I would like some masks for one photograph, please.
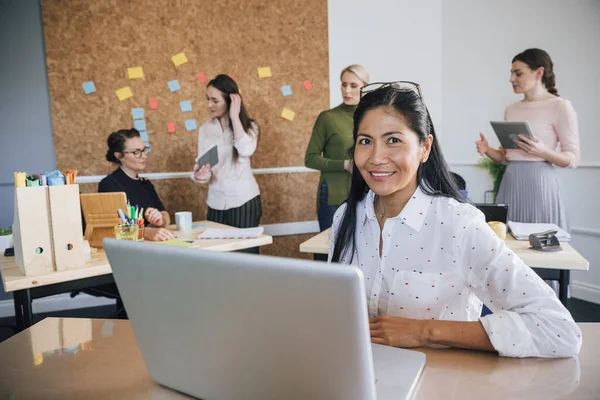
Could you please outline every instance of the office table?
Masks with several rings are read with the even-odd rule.
[[[58,271],[36,276],[24,276],[16,264],[15,257],[0,257],[0,271],[5,292],[13,292],[17,329],[21,330],[32,325],[32,300],[58,294],[81,290],[91,287],[110,283],[114,283],[111,268],[103,248],[91,253],[91,259],[81,268]],[[200,221],[195,224],[202,224],[207,226],[183,232],[177,232],[174,224],[168,227],[180,240],[194,240],[194,248],[218,251],[233,251],[265,245],[272,243],[272,237],[264,234],[258,238],[246,239],[206,239],[198,240],[197,236],[207,228],[232,228],[229,226],[208,221]]]
[[[156,384],[149,376],[128,320],[47,318],[0,344],[0,398],[33,399],[69,399],[74,398],[97,399],[184,399],[189,397]],[[578,357],[559,359],[528,358],[524,359],[504,358],[492,353],[445,348],[417,348],[427,356],[426,365],[415,395],[415,399],[532,399],[598,399],[600,392],[600,380],[597,373],[600,368],[600,323],[582,323],[583,346]]]
[[[519,241],[514,239],[511,235],[507,235],[506,244],[523,262],[537,271],[543,279],[559,280],[559,299],[566,307],[568,292],[568,287],[571,270],[589,270],[589,262],[568,243],[561,243],[564,252],[556,253],[543,252],[529,249],[530,245],[528,241]],[[299,245],[300,252],[323,254],[329,254],[329,241],[330,229],[327,229],[304,242]]]

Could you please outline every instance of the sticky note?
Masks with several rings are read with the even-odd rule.
[[[191,101],[187,100],[180,102],[180,107],[182,112],[191,112],[192,110],[192,106]]]
[[[198,72],[197,75],[197,79],[202,83],[206,83],[208,80],[204,72]]]
[[[168,82],[169,91],[174,92],[181,89],[181,87],[178,81],[179,80],[173,80]]]
[[[258,71],[259,78],[264,78],[271,77],[272,75],[270,67],[260,67],[259,66]]]
[[[196,120],[194,119],[189,119],[185,121],[186,130],[188,131],[192,131],[197,129]]]
[[[140,133],[140,137],[145,144],[149,143],[149,140],[147,131],[143,130],[138,133]]]
[[[175,133],[176,131],[176,124],[173,122],[168,122],[167,125],[167,132],[170,133]]]
[[[281,117],[290,121],[293,121],[295,116],[295,112],[287,108],[283,108],[281,115]]]
[[[96,92],[96,88],[95,85],[93,81],[89,81],[84,83],[83,82],[82,87],[83,89],[85,94],[89,94],[94,93]]]
[[[142,108],[132,108],[132,119],[135,120],[144,119],[144,109]]]
[[[133,97],[133,94],[130,87],[128,86],[126,86],[116,91],[116,94],[119,100],[122,101],[129,98]]]
[[[174,64],[177,67],[184,64],[188,62],[188,60],[185,54],[182,52],[183,53],[179,53],[171,57]]]
[[[304,87],[306,91],[310,91],[312,89],[312,85],[309,80],[305,80],[303,83],[303,87]]]
[[[285,97],[293,95],[292,94],[292,90],[290,85],[285,85],[280,88],[283,96]]]
[[[228,75],[233,81],[237,83],[237,80],[233,75],[229,74]]]
[[[151,110],[156,110],[158,107],[158,102],[156,98],[150,98],[149,101],[149,106]]]
[[[134,120],[134,128],[139,131],[146,131],[147,129],[145,120]]]
[[[144,77],[143,68],[141,67],[131,67],[133,68],[128,68],[128,75],[129,79],[141,79]]]

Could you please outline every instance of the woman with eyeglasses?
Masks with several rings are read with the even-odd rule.
[[[362,89],[363,95],[354,116],[353,173],[348,200],[335,213],[330,242],[329,261],[358,267],[364,276],[372,342],[396,347],[415,347],[427,345],[440,345],[498,352],[501,356],[520,357],[568,357],[579,353],[582,332],[551,289],[505,245],[485,222],[484,215],[472,205],[465,203],[455,184],[438,144],[432,121],[417,85],[408,81],[368,85]],[[493,314],[481,317],[483,302],[492,310]]]
[[[369,80],[369,74],[362,65],[353,64],[343,69],[340,74],[341,88],[343,103],[332,109],[321,112],[316,121],[313,130],[305,155],[305,166],[314,169],[321,171],[317,196],[317,212],[320,230],[323,231],[331,227],[334,213],[346,198],[349,192],[352,167],[351,158],[348,152],[353,143],[352,135],[353,123],[353,116],[360,98],[360,90]]]
[[[117,169],[102,180],[99,185],[98,192],[125,192],[130,204],[144,209],[144,218],[149,226],[145,228],[144,233],[145,239],[152,241],[163,241],[173,239],[173,234],[164,228],[170,224],[170,217],[162,203],[152,183],[147,179],[139,177],[138,174],[145,170],[149,149],[142,140],[139,133],[136,129],[118,130],[110,134],[107,140],[108,149],[106,155],[106,160],[118,165]]]
[[[230,76],[219,74],[207,84],[206,96],[210,119],[199,128],[198,137],[198,155],[196,162],[206,152],[216,145],[218,153],[218,163],[211,168],[210,163],[199,167],[195,164],[192,178],[196,183],[208,185],[207,203],[208,207],[207,220],[240,228],[258,227],[262,212],[260,190],[252,172],[251,157],[257,148],[259,129],[255,121],[249,117],[236,82]],[[258,248],[251,248],[246,252],[258,253]]]
[[[556,87],[552,61],[548,53],[540,49],[531,48],[513,57],[510,80],[514,93],[523,94],[523,99],[508,106],[505,111],[504,119],[508,121],[528,121],[534,134],[534,139],[521,135],[514,142],[519,149],[493,149],[488,143],[484,135],[480,132],[480,140],[476,141],[476,148],[479,153],[496,161],[508,164],[497,195],[497,202],[510,204],[508,219],[512,221],[529,223],[553,223],[565,230],[569,228],[564,204],[560,191],[558,178],[554,166],[565,168],[576,168],[580,160],[580,147],[577,115],[570,101],[559,97]]]

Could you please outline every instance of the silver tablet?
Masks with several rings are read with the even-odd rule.
[[[200,168],[204,165],[209,164],[211,168],[215,166],[218,162],[219,161],[218,156],[218,149],[217,145],[215,145],[200,157],[197,159],[196,163],[198,167],[199,168]]]
[[[533,139],[534,136],[528,121],[490,121],[491,124],[502,146],[506,149],[520,149],[514,143],[513,141],[518,139],[518,135],[521,134]]]

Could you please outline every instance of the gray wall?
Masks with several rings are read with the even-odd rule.
[[[41,7],[38,0],[0,0],[0,228],[8,228],[12,224],[14,191],[13,175],[14,171],[25,171],[33,173],[56,168],[52,130],[44,43],[41,19]],[[0,300],[12,297],[0,290]]]

